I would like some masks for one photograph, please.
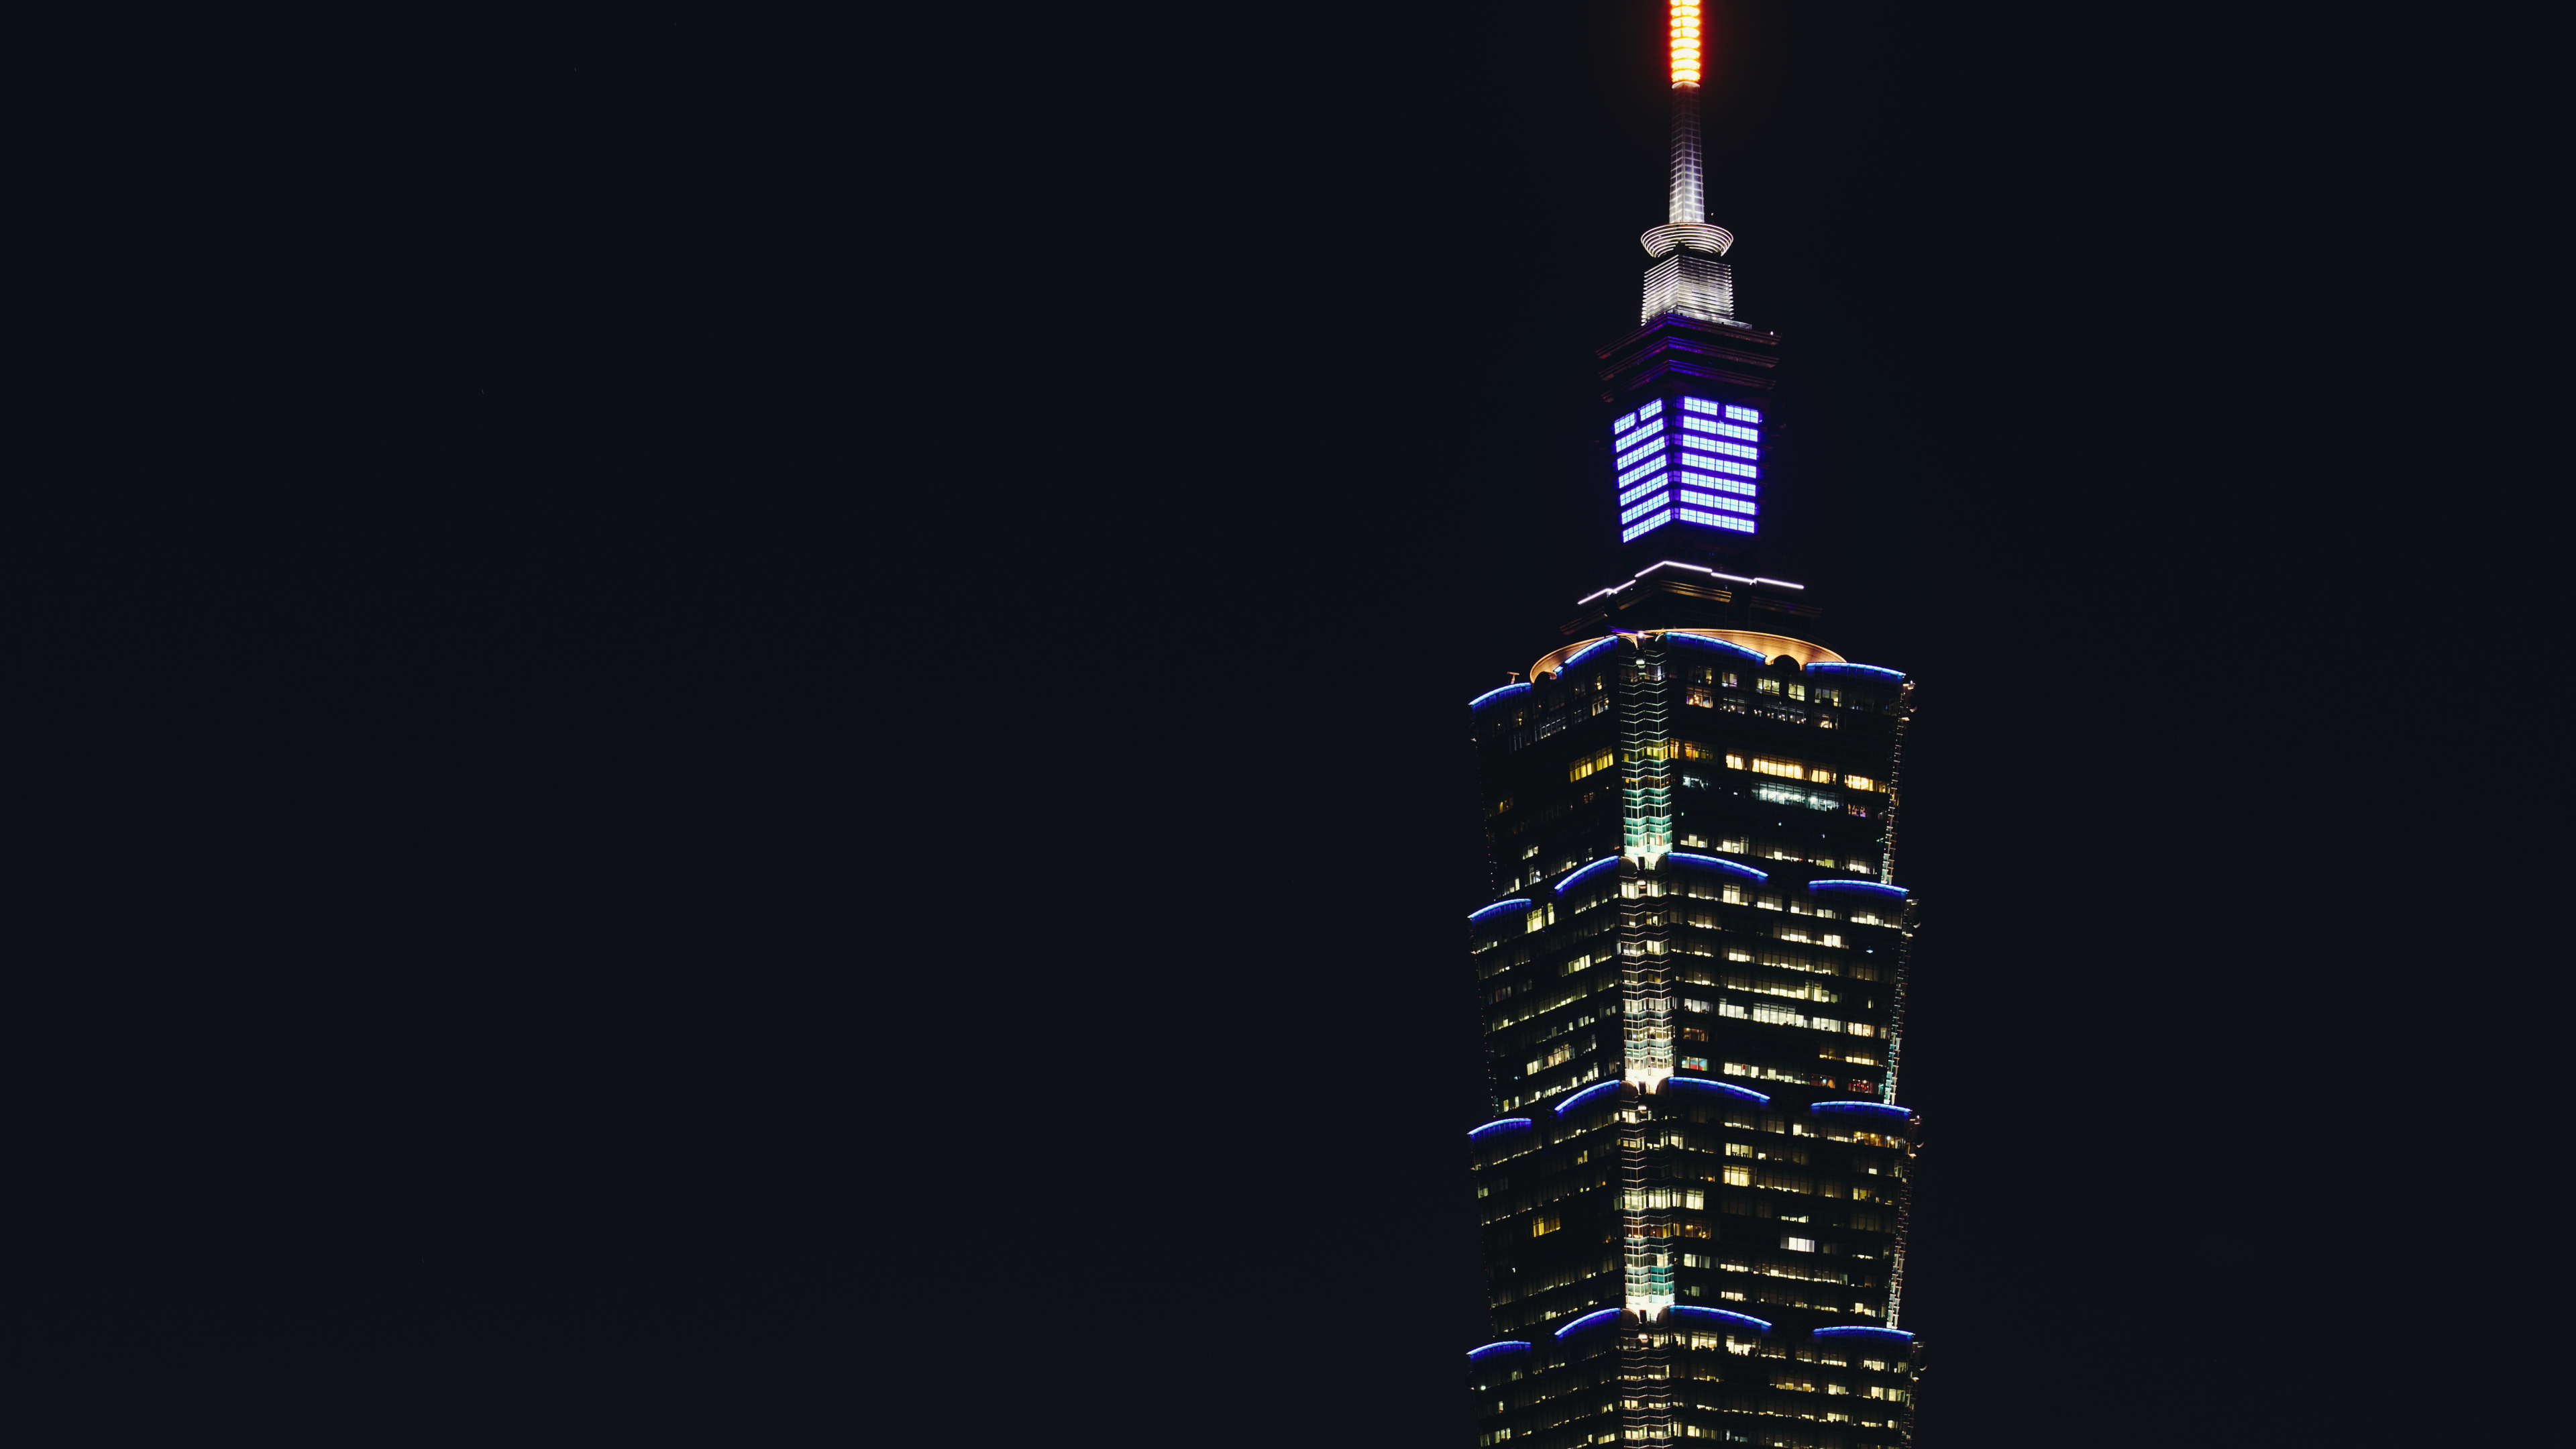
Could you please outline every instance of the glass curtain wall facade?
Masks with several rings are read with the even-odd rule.
[[[1556,1446],[1714,1442],[1844,1449],[1907,1443],[1919,1349],[1901,1322],[1911,1162],[1922,1126],[1898,1095],[1914,902],[1896,874],[1905,738],[1915,687],[1902,670],[1847,659],[1821,641],[1821,610],[1797,583],[1763,574],[1778,338],[1735,320],[1729,233],[1706,222],[1700,172],[1698,6],[1673,0],[1674,179],[1669,220],[1642,238],[1651,259],[1640,328],[1602,350],[1605,544],[1617,547],[1620,580],[1578,601],[1563,644],[1468,705],[1494,897],[1468,916],[1468,959],[1483,1032],[1488,1117],[1464,1134],[1487,1279],[1488,1334],[1466,1360],[1478,1445]]]

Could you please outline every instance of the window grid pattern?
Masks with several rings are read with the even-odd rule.
[[[1661,398],[1613,421],[1614,468],[1623,544],[1674,521],[1745,534],[1758,533],[1758,479],[1762,478],[1761,412],[1754,408],[1686,395],[1673,400],[1682,412],[1677,431],[1667,433]],[[1677,510],[1666,487],[1675,482],[1704,491],[1683,494]]]

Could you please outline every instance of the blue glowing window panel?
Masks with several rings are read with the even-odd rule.
[[[1855,672],[1870,674],[1893,680],[1901,680],[1905,677],[1902,671],[1863,664],[1844,662],[1820,662],[1806,666],[1810,672],[1832,672],[1836,673]]]
[[[1754,408],[1736,405],[1728,405],[1724,410],[1724,415],[1728,420],[1758,424],[1764,420],[1760,411]]]
[[[1675,851],[1669,853],[1669,858],[1674,861],[1695,866],[1717,869],[1757,881],[1768,881],[1767,873],[1746,865],[1716,857]]]
[[[1532,1124],[1532,1119],[1524,1118],[1506,1118],[1487,1123],[1469,1131],[1467,1135],[1472,1141],[1494,1132],[1529,1128]]]
[[[1758,1332],[1766,1334],[1773,1330],[1773,1323],[1740,1313],[1695,1305],[1675,1304],[1669,1311],[1675,1315],[1688,1315],[1700,1319],[1711,1319],[1753,1328]]]
[[[1750,501],[1694,492],[1686,489],[1681,492],[1680,500],[1685,503],[1704,506],[1719,511],[1749,515],[1758,514],[1758,505]]]
[[[1869,881],[1837,879],[1820,879],[1809,883],[1806,889],[1811,892],[1822,890],[1858,891],[1898,899],[1904,898],[1908,893],[1906,888]]]
[[[1704,453],[1715,453],[1748,460],[1758,460],[1761,456],[1760,448],[1740,443],[1692,437],[1686,437],[1678,440],[1681,447]]]
[[[1758,484],[1734,478],[1724,478],[1693,472],[1685,469],[1677,471],[1677,478],[1683,485],[1711,489],[1739,496],[1750,497],[1758,496]]]
[[[1525,683],[1511,683],[1488,692],[1470,701],[1469,706],[1471,710],[1477,709],[1499,698],[1527,691],[1531,686]]]
[[[1663,413],[1663,402],[1660,398],[1645,405],[1635,414],[1640,421],[1655,419]]]
[[[1657,493],[1647,499],[1622,511],[1620,518],[1621,524],[1626,524],[1641,516],[1658,508],[1668,506],[1671,501],[1669,494]]]
[[[1813,1103],[1808,1110],[1812,1113],[1844,1115],[1873,1116],[1899,1123],[1910,1121],[1911,1110],[1902,1106],[1864,1101],[1829,1101]]]
[[[1468,1351],[1467,1356],[1471,1362],[1511,1353],[1529,1351],[1532,1346],[1528,1341],[1497,1341]]]
[[[1678,509],[1678,516],[1684,522],[1748,533],[1756,532],[1756,524],[1750,519],[1686,508]]]
[[[1753,443],[1760,442],[1760,433],[1758,429],[1728,423],[1708,422],[1695,419],[1682,419],[1682,425],[1686,430]]]
[[[1630,541],[1672,521],[1673,515],[1664,513],[1630,526],[1622,530],[1622,542]]]
[[[1708,400],[1692,397],[1682,398],[1683,407],[1686,412],[1712,416],[1721,416],[1724,410],[1720,404]]]
[[[1648,462],[1625,470],[1618,475],[1617,482],[1620,487],[1624,488],[1651,472],[1661,471],[1667,464],[1660,453]]]
[[[1767,657],[1758,651],[1726,641],[1695,634],[1672,631],[1664,636],[1667,643],[1679,642],[1698,647],[1719,650],[1739,656],[1757,663],[1768,663]]]
[[[1610,646],[1616,642],[1616,635],[1596,641],[1579,650],[1564,661],[1561,669],[1569,670],[1577,663],[1602,649]]]
[[[1528,909],[1532,903],[1528,900],[1516,898],[1495,903],[1470,914],[1468,918],[1471,922],[1480,921],[1485,917],[1494,913],[1511,909]]]
[[[1758,465],[1722,458],[1694,455],[1687,455],[1682,461],[1690,466],[1746,478],[1757,478],[1761,476]]]
[[[1768,1095],[1728,1083],[1693,1077],[1673,1076],[1666,1080],[1665,1086],[1683,1086],[1713,1090],[1757,1106],[1768,1107],[1772,1100]]]
[[[1635,426],[1638,420],[1637,412],[1632,412],[1617,419],[1613,425],[1614,435],[1624,433]]]
[[[1636,466],[1648,464],[1659,464],[1666,460],[1662,443],[1658,441],[1648,446],[1618,455],[1614,460],[1614,467],[1624,472]]]
[[[1575,1332],[1615,1321],[1623,1310],[1615,1308],[1607,1308],[1590,1313],[1555,1331],[1555,1338],[1562,1339]]]
[[[1811,1338],[1841,1338],[1845,1337],[1872,1338],[1894,1344],[1910,1344],[1914,1336],[1911,1332],[1886,1327],[1853,1325],[1821,1327],[1812,1330]]]
[[[1624,491],[1619,498],[1620,505],[1624,507],[1650,492],[1667,486],[1669,481],[1667,475],[1661,471],[1656,471],[1653,475],[1635,486]]]
[[[1553,1109],[1556,1114],[1561,1116],[1578,1105],[1605,1092],[1614,1091],[1620,1083],[1605,1081],[1574,1094]]]
[[[1559,894],[1563,894],[1578,882],[1601,870],[1615,865],[1621,857],[1614,856],[1602,858],[1584,865],[1558,882],[1555,889]]]

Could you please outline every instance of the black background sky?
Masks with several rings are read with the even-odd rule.
[[[1457,916],[1486,897],[1458,705],[1539,654],[1596,574],[1593,349],[1629,326],[1665,165],[1656,6],[1622,4],[987,12],[793,31],[646,6],[594,23],[141,27],[86,40],[25,127],[36,289],[66,319],[24,396],[63,428],[27,615],[44,721],[24,789],[63,946],[41,958],[29,1113],[59,1216],[29,1274],[66,1364],[124,1366],[75,1405],[91,1443],[180,1422],[337,1443],[845,1442],[1462,1443],[1457,1356],[1481,1326],[1456,1139],[1479,1115]],[[1734,230],[1741,313],[1784,336],[1782,521],[1839,649],[1922,680],[1900,874],[1925,903],[1903,1095],[1929,1117],[1904,1322],[1930,1343],[1923,1446],[2426,1433],[2379,1385],[2392,1339],[2470,1312],[2436,1257],[2529,1242],[2510,1211],[2447,1232],[2419,1185],[2456,1167],[2457,1096],[2557,1051],[2480,1055],[2532,958],[2454,946],[2457,880],[2404,859],[2441,839],[2496,867],[2541,867],[2512,825],[2422,787],[2427,750],[2515,776],[2476,724],[2488,688],[2428,672],[2537,611],[2546,570],[2459,571],[2541,479],[2459,411],[2543,394],[2447,323],[2518,325],[2513,283],[2476,233],[2533,203],[2473,184],[2411,90],[2425,69],[2348,16],[1713,3],[1710,215]],[[2421,996],[2484,966],[2496,997]]]

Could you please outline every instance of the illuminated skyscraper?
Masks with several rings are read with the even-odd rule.
[[[1569,641],[1470,705],[1495,898],[1468,917],[1492,1117],[1466,1134],[1487,1271],[1491,1339],[1467,1354],[1480,1445],[1652,1445],[1697,1440],[1834,1449],[1905,1442],[1916,1347],[1899,1324],[1906,1247],[1907,1171],[1919,1124],[1897,1099],[1912,905],[1895,872],[1904,735],[1913,687],[1900,670],[1846,660],[1823,642],[1803,585],[1764,574],[1776,337],[1736,320],[1729,232],[1705,220],[1699,115],[1700,30],[1697,0],[1671,0],[1673,134],[1668,219],[1649,232],[1641,326],[1602,350],[1608,475],[1595,481],[1622,566],[1561,630]]]

